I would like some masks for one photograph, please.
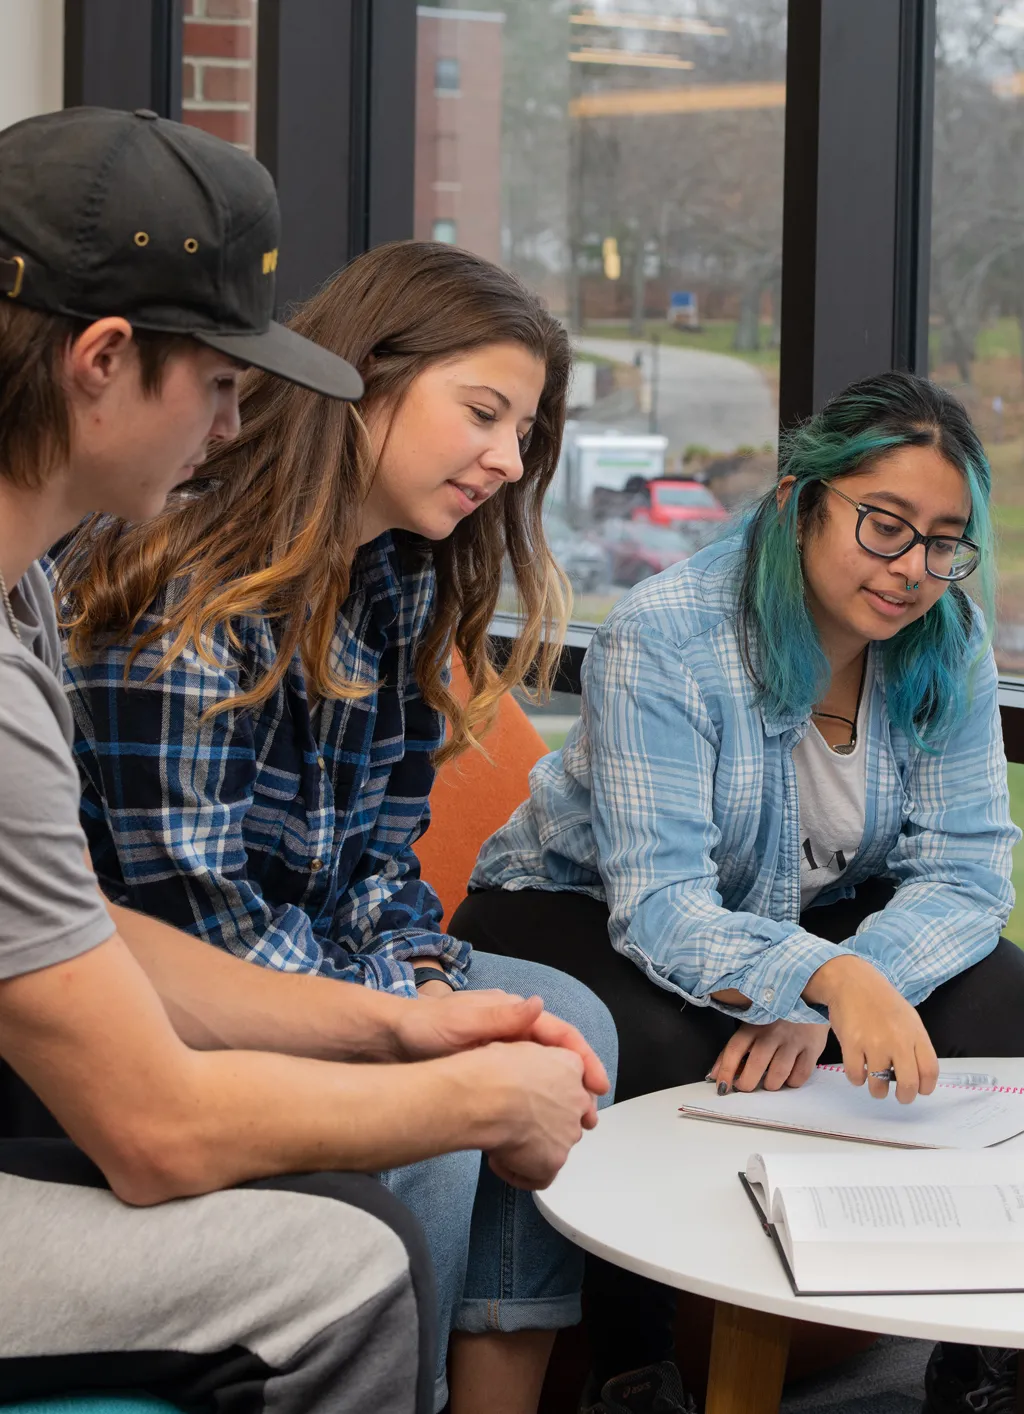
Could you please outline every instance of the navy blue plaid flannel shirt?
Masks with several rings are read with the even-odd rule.
[[[444,720],[424,703],[414,679],[415,653],[429,619],[435,580],[431,562],[387,533],[359,551],[333,643],[334,665],[342,675],[379,685],[362,700],[309,702],[298,654],[273,695],[256,711],[227,709],[204,721],[205,710],[246,690],[273,663],[277,651],[270,621],[254,618],[235,622],[240,648],[221,630],[209,643],[212,665],[190,648],[151,684],[144,681],[169,646],[170,636],[159,637],[134,660],[126,684],[124,672],[132,640],[103,651],[85,666],[65,661],[68,692],[76,723],[76,753],[83,780],[82,818],[95,869],[109,897],[268,967],[334,976],[398,994],[414,995],[413,966],[441,960],[455,986],[463,986],[471,948],[441,931],[441,903],[421,877],[412,845],[427,825],[433,753],[443,740]],[[157,600],[137,627],[136,639],[162,618],[164,600]]]

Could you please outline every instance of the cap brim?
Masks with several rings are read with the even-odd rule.
[[[364,390],[363,381],[355,368],[343,359],[281,324],[273,321],[264,334],[224,334],[193,331],[193,337],[245,365],[251,365],[331,398],[354,401],[362,397]]]

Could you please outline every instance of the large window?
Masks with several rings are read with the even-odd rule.
[[[1024,5],[998,0],[939,0],[934,141],[930,362],[932,376],[963,398],[983,438],[993,467],[993,499],[999,539],[1000,602],[995,644],[1001,669],[1016,675],[1024,672],[1024,278]]]
[[[932,376],[964,400],[984,440],[992,466],[994,518],[998,534],[999,606],[995,642],[1000,671],[1011,676],[1024,673],[1024,181],[1024,4],[995,0],[939,0],[935,104],[931,281],[930,365]],[[1011,811],[1018,824],[1024,823],[1024,765],[1010,764]],[[1024,943],[1024,908],[1016,908],[1006,932],[1014,941]],[[1015,883],[1024,895],[1024,848],[1020,846],[1015,861]]]
[[[549,499],[550,541],[574,585],[576,620],[596,624],[629,585],[694,552],[734,510],[771,483],[777,434],[786,38],[786,0],[603,0],[567,5],[561,0],[484,0],[472,9],[449,4],[419,6],[415,234],[422,239],[453,231],[459,244],[514,270],[543,295],[570,330],[577,353],[564,458]],[[437,82],[445,63],[458,65],[458,98]]]

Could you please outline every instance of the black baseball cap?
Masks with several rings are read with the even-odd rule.
[[[140,329],[188,335],[236,359],[333,398],[355,400],[362,396],[364,383],[348,362],[272,320],[281,221],[273,180],[263,166],[237,148],[205,133],[139,109],[136,113],[81,106],[31,118],[0,131],[0,295],[51,313],[97,319],[118,314]]]

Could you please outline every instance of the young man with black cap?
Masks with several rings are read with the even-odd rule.
[[[358,398],[362,384],[353,368],[271,321],[279,212],[267,172],[234,148],[153,115],[81,108],[30,120],[0,134],[0,1054],[74,1140],[0,1142],[0,1401],[78,1389],[147,1388],[189,1406],[291,1411],[430,1409],[434,1390],[430,1264],[415,1224],[366,1173],[460,1148],[485,1149],[500,1175],[526,1188],[547,1184],[595,1113],[593,1095],[607,1086],[599,1063],[576,1033],[531,1002],[480,992],[473,998],[409,1001],[326,980],[256,969],[173,929],[103,902],[84,854],[70,715],[61,690],[55,613],[35,558],[93,510],[134,519],[159,513],[167,494],[202,462],[208,442],[236,434],[238,366],[254,364],[333,397]],[[0,1097],[0,1135],[17,1130]]]

